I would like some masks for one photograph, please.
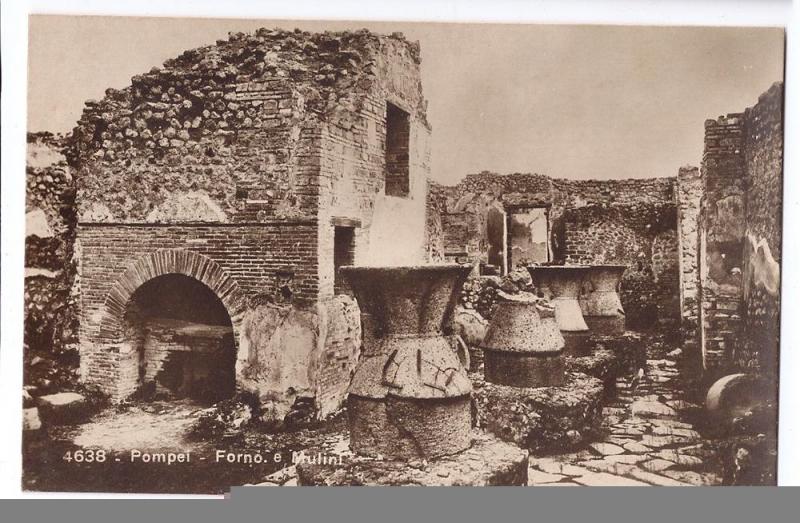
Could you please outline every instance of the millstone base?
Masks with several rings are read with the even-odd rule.
[[[498,384],[519,387],[546,387],[563,385],[565,381],[565,362],[560,352],[542,353],[500,351],[484,349],[484,375],[486,381]]]
[[[305,486],[510,486],[522,486],[527,484],[528,452],[516,446],[501,441],[490,435],[477,430],[470,434],[471,446],[458,454],[438,458],[427,462],[411,461],[383,460],[357,455],[344,457],[342,465],[297,464],[298,484]]]
[[[585,315],[584,318],[592,334],[597,335],[612,336],[624,333],[626,329],[625,322],[625,316],[618,315],[612,316],[597,316]]]
[[[604,348],[599,348],[592,351],[591,355],[580,357],[566,357],[566,366],[569,371],[580,372],[599,379],[603,382],[605,391],[607,397],[612,397],[616,395],[616,383],[618,378],[625,377],[629,374],[622,358],[612,351]]]
[[[565,341],[563,353],[566,355],[575,356],[582,356],[587,355],[591,352],[592,344],[590,343],[591,331],[587,330],[588,331],[561,331]]]
[[[636,373],[639,368],[646,367],[647,354],[646,345],[643,340],[641,334],[631,331],[627,331],[622,334],[613,336],[593,335],[589,339],[590,353],[592,354],[604,349],[612,352],[615,358],[622,367],[622,372],[630,374]],[[594,375],[593,373],[587,372],[587,374]]]
[[[350,394],[347,401],[351,449],[358,454],[374,457],[380,455],[387,459],[414,460],[429,460],[440,456],[454,454],[468,448],[471,442],[471,404],[469,395],[454,398],[417,400],[391,397],[380,399],[366,398]]]
[[[604,385],[600,380],[582,373],[572,372],[567,374],[566,382],[560,387],[519,388],[485,382],[480,374],[472,374],[473,384],[473,400],[476,404],[476,425],[487,430],[503,440],[527,449],[533,454],[562,452],[576,448],[596,437],[600,431],[604,393]]]

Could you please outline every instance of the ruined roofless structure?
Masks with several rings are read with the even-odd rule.
[[[418,264],[427,261],[425,218],[430,132],[419,74],[419,47],[399,34],[381,36],[366,31],[318,34],[262,29],[252,34],[236,33],[215,45],[190,50],[147,73],[132,77],[129,88],[108,90],[101,101],[89,101],[75,129],[67,156],[77,178],[81,367],[82,379],[120,400],[145,389],[217,400],[237,389],[255,392],[280,419],[295,405],[311,403],[318,418],[331,413],[343,402],[361,338],[358,308],[336,275],[336,267],[348,264]]]

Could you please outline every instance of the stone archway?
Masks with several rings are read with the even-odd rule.
[[[206,289],[208,301],[217,301],[230,320],[228,337],[232,334],[231,350],[234,363],[239,351],[246,350],[242,342],[242,312],[244,304],[244,296],[237,283],[213,260],[206,256],[190,251],[174,249],[156,251],[135,261],[116,281],[105,297],[102,320],[99,325],[98,337],[111,341],[119,348],[116,396],[123,397],[137,390],[139,386],[145,383],[142,368],[144,357],[144,338],[137,339],[131,332],[131,309],[138,307],[137,300],[142,290],[152,286],[153,282],[168,280],[182,281],[189,284],[193,281],[196,288]],[[172,334],[187,343],[184,329],[176,331]],[[148,371],[147,376],[152,378],[152,373]]]
[[[99,328],[101,336],[111,339],[118,339],[122,336],[123,318],[127,304],[134,292],[147,281],[166,274],[180,274],[191,277],[206,285],[224,304],[231,318],[234,328],[234,334],[238,346],[241,323],[241,314],[244,303],[243,295],[237,283],[211,258],[194,252],[180,249],[158,250],[149,255],[140,258],[130,266],[117,280],[107,294],[104,303],[104,316]]]

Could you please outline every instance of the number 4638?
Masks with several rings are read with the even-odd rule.
[[[107,460],[106,451],[101,449],[97,450],[90,449],[82,450],[68,451],[62,458],[65,462],[88,463],[101,463]]]

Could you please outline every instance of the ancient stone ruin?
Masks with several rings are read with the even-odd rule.
[[[108,91],[102,100],[89,102],[73,134],[69,156],[77,181],[79,267],[81,300],[81,372],[84,379],[120,401],[148,385],[181,396],[205,390],[252,390],[282,418],[297,400],[311,398],[320,418],[340,408],[358,353],[361,335],[357,305],[335,273],[339,265],[427,260],[425,221],[429,131],[419,77],[419,49],[399,36],[378,36],[367,32],[315,34],[262,29],[251,35],[237,34],[212,46],[188,51],[160,68],[134,77],[129,88]],[[391,221],[399,214],[408,217],[400,236]],[[217,376],[208,376],[208,366],[220,366]]]
[[[188,51],[88,104],[70,136],[29,136],[26,259],[26,434],[65,421],[79,425],[78,406],[153,402],[202,404],[200,418],[217,423],[228,444],[253,426],[275,438],[292,420],[303,420],[303,445],[331,451],[344,461],[338,465],[304,462],[248,480],[264,484],[518,485],[527,484],[680,484],[769,483],[774,472],[780,271],[783,85],[774,84],[753,107],[705,122],[705,150],[700,167],[685,166],[670,178],[567,180],[539,174],[469,173],[453,187],[430,182],[429,126],[420,77],[420,48],[399,34],[379,35],[367,31],[327,33],[260,29]],[[710,471],[706,440],[715,442],[723,471]],[[728,431],[721,435],[700,427],[706,418]]]

